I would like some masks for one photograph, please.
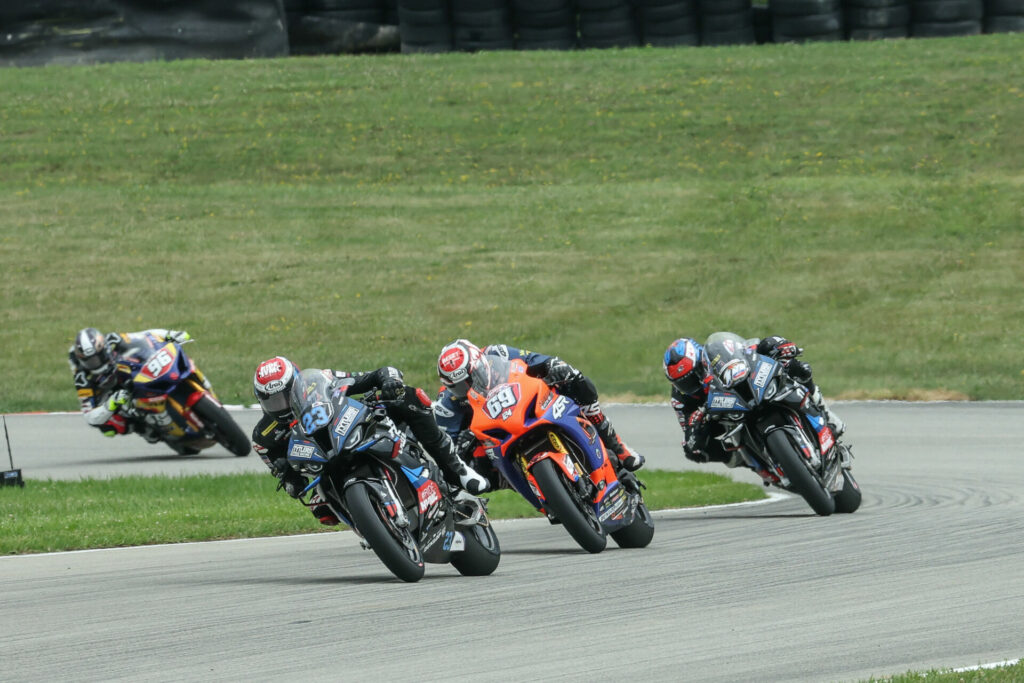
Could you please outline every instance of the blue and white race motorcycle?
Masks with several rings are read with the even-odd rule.
[[[817,514],[825,516],[834,512],[853,513],[861,504],[861,491],[851,472],[852,455],[848,446],[839,442],[823,415],[811,401],[806,387],[788,376],[783,365],[769,357],[756,353],[743,338],[731,333],[719,332],[710,336],[705,345],[710,383],[706,406],[707,418],[718,422],[721,427],[715,437],[733,457],[730,466],[745,465],[760,475],[766,486],[774,485],[800,495]]]
[[[331,373],[308,368],[297,377],[291,390],[291,404],[298,419],[292,429],[287,456],[290,466],[311,479],[303,494],[316,490],[336,516],[355,530],[365,548],[371,549],[394,575],[407,582],[416,582],[424,575],[424,562],[452,564],[462,575],[490,575],[500,561],[500,547],[481,500],[463,491],[451,492],[436,465],[425,458],[418,444],[388,417],[383,406],[365,398],[361,401],[345,395],[352,380],[338,380]]]

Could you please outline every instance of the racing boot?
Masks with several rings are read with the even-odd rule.
[[[599,408],[595,411],[588,412],[584,410],[584,414],[594,425],[597,430],[602,442],[608,450],[616,456],[623,469],[632,472],[638,470],[644,465],[645,459],[642,455],[626,445],[618,435],[608,419]]]
[[[810,396],[811,401],[819,408],[826,418],[826,420],[836,438],[844,433],[846,427],[845,422],[834,413],[825,402],[821,394],[819,387],[815,384],[814,389]]]
[[[453,486],[460,486],[472,495],[478,495],[490,490],[490,482],[465,463],[458,455],[456,446],[445,432],[437,428],[438,437],[430,444],[423,443],[429,453],[443,470],[447,482]]]

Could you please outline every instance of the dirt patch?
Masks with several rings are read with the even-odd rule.
[[[901,390],[887,390],[879,391],[853,390],[840,393],[834,400],[893,400],[923,402],[932,401],[967,401],[971,400],[968,395],[957,391],[945,389],[905,389]]]

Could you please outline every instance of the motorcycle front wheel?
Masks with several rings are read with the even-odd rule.
[[[634,521],[627,526],[610,533],[612,537],[621,548],[643,548],[650,544],[654,534],[654,521],[645,503],[641,502],[636,509]]]
[[[588,502],[581,499],[572,488],[572,483],[566,480],[558,466],[551,459],[543,459],[533,466],[532,473],[543,494],[545,509],[560,521],[572,537],[583,549],[591,553],[599,553],[606,547],[607,541],[606,533]]]
[[[825,516],[831,515],[836,509],[835,501],[832,496],[822,485],[807,466],[803,457],[795,447],[782,429],[778,429],[769,433],[767,437],[767,445],[771,455],[781,467],[791,483],[791,490],[801,496],[818,515]]]
[[[238,457],[246,456],[250,451],[250,441],[248,437],[226,410],[207,395],[203,395],[192,409],[199,417],[207,428],[214,433],[214,437],[219,444]]]
[[[408,529],[395,526],[385,510],[381,508],[376,497],[365,484],[355,483],[346,489],[344,495],[345,503],[356,529],[370,545],[372,550],[389,570],[398,578],[407,582],[416,582],[423,577],[425,568],[423,558],[417,543]]]
[[[844,486],[842,490],[835,494],[835,511],[839,513],[853,513],[860,507],[862,496],[858,485],[852,474],[849,470],[843,470],[842,474],[844,481]]]
[[[452,554],[451,561],[452,566],[461,574],[465,576],[486,576],[492,574],[496,569],[500,561],[500,549],[497,538],[489,522],[485,525],[481,524],[459,528],[464,537],[466,549]]]

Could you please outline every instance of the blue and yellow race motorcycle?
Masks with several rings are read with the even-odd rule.
[[[165,341],[147,333],[126,343],[126,347],[119,355],[116,370],[119,376],[119,385],[129,387],[132,395],[131,405],[121,411],[138,426],[139,433],[153,435],[183,455],[193,455],[204,449],[219,444],[238,457],[250,452],[250,439],[220,403],[209,384],[195,363],[184,351],[180,343]]]

